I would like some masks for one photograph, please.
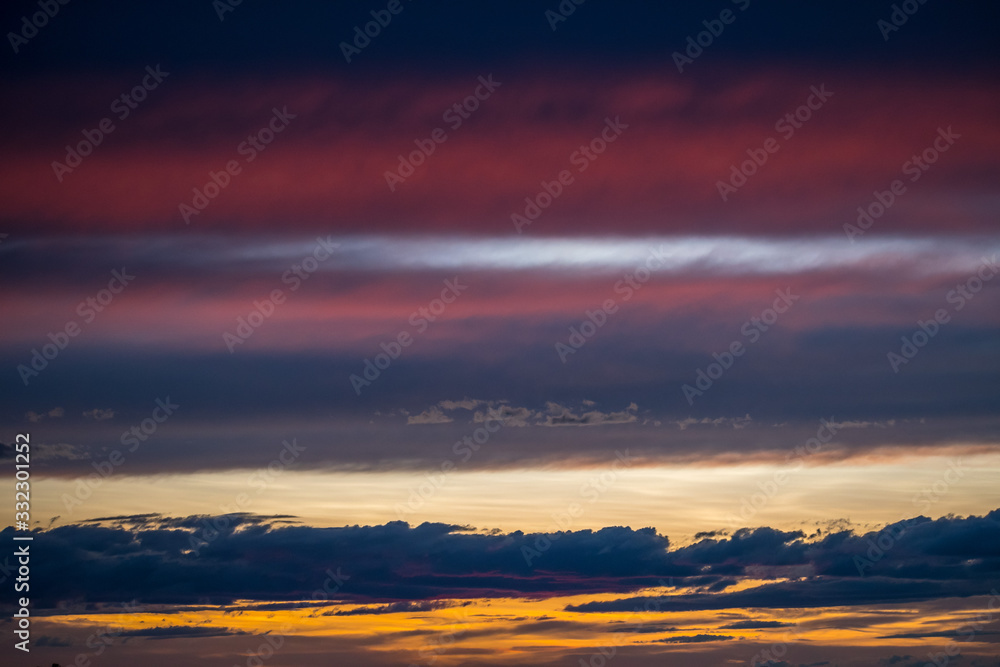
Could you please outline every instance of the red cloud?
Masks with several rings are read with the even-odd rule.
[[[989,110],[997,107],[998,93],[968,79],[934,80],[935,96],[927,97],[928,82],[886,71],[859,78],[841,70],[806,73],[774,70],[768,73],[734,72],[729,79],[673,80],[661,72],[579,78],[510,72],[492,74],[502,84],[453,130],[444,112],[476,91],[476,77],[431,81],[360,82],[307,76],[294,81],[188,80],[174,74],[138,109],[117,125],[82,163],[58,183],[51,163],[65,160],[66,148],[111,115],[109,104],[131,78],[125,75],[71,84],[55,80],[25,84],[11,96],[28,101],[6,114],[7,124],[24,132],[4,140],[7,157],[0,169],[0,193],[11,230],[169,230],[322,229],[326,231],[431,231],[515,233],[510,218],[562,170],[571,170],[575,181],[525,232],[532,234],[671,232],[835,232],[900,175],[903,163],[932,143],[939,128],[951,126],[962,138],[903,195],[880,224],[886,232],[989,229],[996,214],[987,204],[1000,150],[1000,132]],[[178,209],[232,160],[241,161],[242,171],[186,226]],[[297,119],[249,164],[237,146],[268,123],[273,107],[286,107]],[[716,185],[770,137],[780,148],[724,203]],[[629,128],[581,173],[570,159],[575,150],[598,136],[607,118],[620,118]],[[446,137],[406,181],[391,192],[384,176],[439,127]],[[811,86],[823,84],[834,95],[787,140],[774,124],[808,100]],[[66,102],[47,116],[29,115],[58,92]]]

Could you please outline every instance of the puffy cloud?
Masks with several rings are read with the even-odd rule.
[[[448,423],[454,421],[452,418],[445,415],[439,407],[434,406],[421,413],[407,418],[407,424],[435,424]]]
[[[447,400],[443,400],[438,404],[442,409],[450,411],[458,409],[473,410],[480,405],[485,404],[486,401],[479,400],[466,397],[459,401]]]
[[[495,404],[491,402],[488,410],[478,410],[473,414],[473,423],[483,423],[494,420],[502,420],[505,426],[526,427],[531,425],[535,412],[525,407],[515,407],[504,404]]]
[[[201,599],[279,601],[316,599],[316,590],[336,575],[336,599],[390,603],[441,600],[457,598],[630,592],[645,588],[674,587],[682,592],[656,598],[644,597],[581,603],[570,608],[578,612],[629,611],[648,602],[663,612],[739,608],[806,608],[848,605],[869,605],[989,594],[1000,582],[1000,509],[981,517],[920,518],[863,535],[843,532],[808,541],[801,532],[759,528],[672,549],[667,538],[648,528],[613,527],[546,534],[478,533],[466,527],[436,523],[322,528],[296,525],[291,517],[267,517],[245,514],[170,518],[153,515],[113,517],[39,531],[35,536],[49,544],[51,557],[39,563],[40,604],[51,607],[61,601],[112,602],[136,598],[148,603],[193,603]],[[420,608],[392,604],[349,613],[390,613]],[[740,580],[762,580],[767,583],[725,592]],[[858,558],[874,561],[859,569]]]

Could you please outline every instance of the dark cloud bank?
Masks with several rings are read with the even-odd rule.
[[[649,586],[673,586],[678,592],[656,600],[662,612],[734,608],[810,608],[846,605],[872,605],[991,594],[1000,584],[1000,508],[982,516],[908,519],[863,536],[846,531],[806,537],[801,531],[786,532],[766,527],[739,530],[727,537],[705,539],[688,546],[671,549],[668,538],[649,528],[612,527],[547,534],[483,534],[466,527],[436,523],[322,528],[298,525],[293,518],[235,515],[176,518],[148,515],[104,519],[35,532],[32,601],[44,608],[126,602],[177,604],[229,603],[235,600],[270,601],[338,600],[387,604],[465,598],[632,592]],[[572,609],[585,612],[632,611],[650,598],[633,598],[585,603]],[[726,592],[743,577],[776,581],[748,589]]]

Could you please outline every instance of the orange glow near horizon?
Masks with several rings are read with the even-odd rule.
[[[691,644],[658,641],[702,635],[718,636],[711,646],[739,647],[747,663],[759,651],[781,647],[862,647],[885,646],[887,636],[946,628],[965,629],[958,641],[967,656],[989,648],[988,640],[978,636],[984,623],[997,616],[985,596],[961,611],[936,611],[917,603],[879,606],[862,611],[849,607],[779,610],[739,608],[691,612],[640,611],[609,613],[583,613],[566,611],[567,605],[622,598],[621,593],[540,599],[520,598],[492,598],[447,601],[448,607],[424,612],[403,611],[372,614],[334,615],[380,604],[327,603],[281,611],[267,610],[267,603],[241,602],[215,607],[139,607],[135,614],[64,614],[49,616],[39,623],[48,631],[90,640],[92,646],[123,642],[125,632],[144,632],[156,627],[195,632],[209,628],[224,631],[244,644],[256,646],[269,636],[291,652],[299,639],[308,638],[343,646],[378,635],[379,646],[367,648],[375,654],[427,664],[453,665],[487,650],[499,660],[509,656],[520,663],[567,654],[632,649],[659,655],[692,650]],[[940,637],[894,638],[891,644],[917,652],[943,650],[949,639]],[[726,628],[739,621],[781,623],[781,627],[746,629]],[[649,589],[636,594],[669,597],[679,591]],[[188,639],[206,650],[218,637]],[[156,642],[142,638],[130,641]]]
[[[837,462],[805,466],[787,475],[787,481],[762,503],[754,495],[787,466],[774,464],[641,466],[616,471],[610,484],[601,484],[600,475],[608,467],[595,464],[579,469],[456,470],[442,477],[440,485],[424,499],[415,495],[427,481],[427,473],[419,471],[350,472],[284,471],[262,489],[247,482],[254,471],[240,470],[169,475],[109,477],[77,506],[66,508],[65,497],[73,497],[80,483],[78,479],[40,478],[34,483],[39,492],[34,517],[43,525],[58,515],[57,525],[99,517],[118,516],[126,506],[130,514],[157,513],[169,516],[247,512],[259,514],[293,514],[301,522],[314,526],[375,525],[402,519],[413,525],[428,521],[506,531],[551,532],[621,525],[637,527],[653,526],[675,544],[687,543],[697,532],[761,525],[809,533],[849,519],[849,526],[860,533],[912,516],[977,515],[997,507],[996,479],[1000,473],[1000,453],[956,457],[928,452],[926,456]],[[941,481],[943,472],[956,460],[962,461],[963,475],[939,495],[921,496],[921,491]],[[575,502],[584,508],[570,526],[560,525],[553,516]],[[692,496],[701,500],[692,508]]]

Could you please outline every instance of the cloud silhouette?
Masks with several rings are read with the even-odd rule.
[[[649,528],[614,527],[543,534],[517,532],[484,534],[462,526],[434,523],[411,526],[401,521],[374,526],[315,527],[299,525],[293,517],[240,514],[213,516],[165,517],[153,514],[113,517],[36,531],[36,543],[45,544],[49,557],[37,564],[40,604],[47,607],[74,600],[96,603],[136,599],[151,603],[231,602],[237,599],[277,602],[323,599],[388,604],[350,613],[386,613],[420,609],[391,604],[479,597],[622,593],[653,587],[677,588],[676,594],[580,603],[569,608],[581,612],[630,611],[649,603],[664,612],[736,608],[798,608],[885,603],[986,595],[1000,584],[1000,509],[985,516],[917,518],[861,535],[845,531],[810,540],[800,532],[769,528],[743,529],[726,538],[707,538],[687,546],[672,549],[668,538]],[[728,590],[743,579],[766,580],[763,584],[739,590]]]

